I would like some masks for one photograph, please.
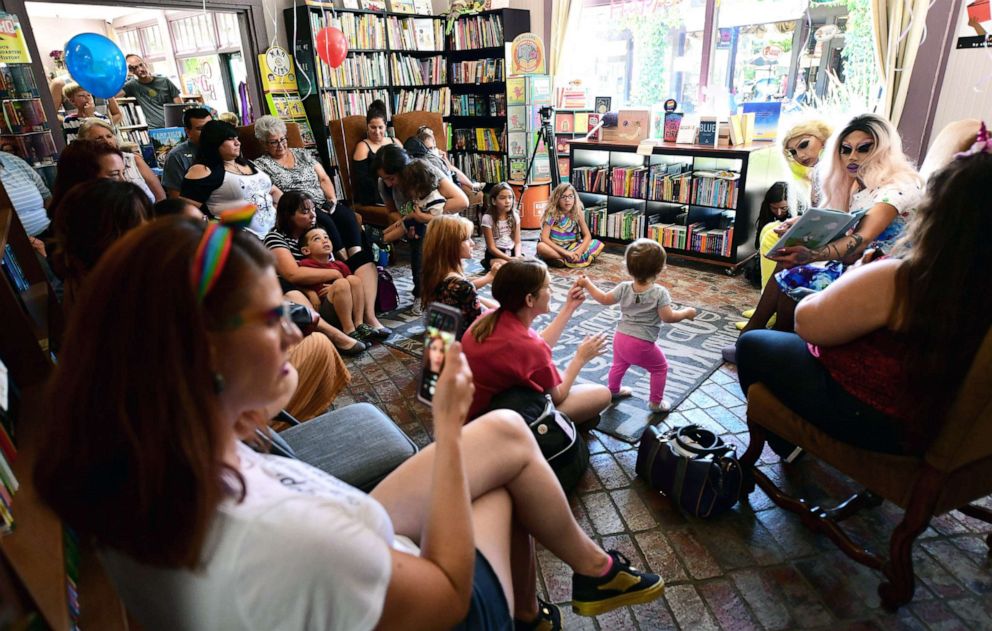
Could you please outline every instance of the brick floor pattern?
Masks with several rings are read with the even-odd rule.
[[[984,540],[990,526],[955,512],[935,519],[913,547],[917,587],[914,600],[894,615],[881,609],[876,590],[881,575],[849,560],[824,537],[815,536],[758,490],[727,514],[711,520],[687,518],[635,475],[636,446],[594,431],[588,435],[591,465],[570,502],[574,515],[587,533],[607,548],[619,549],[636,565],[661,574],[667,582],[666,597],[648,605],[623,608],[597,618],[581,618],[570,611],[571,570],[545,550],[539,548],[539,590],[543,597],[562,606],[565,629],[745,631],[750,629],[909,630],[992,629],[992,565]],[[379,344],[358,358],[345,358],[354,377],[347,391],[335,401],[334,408],[365,400],[385,411],[421,447],[432,441],[431,412],[414,397],[419,360],[398,350]],[[724,365],[665,420],[665,427],[695,422],[720,434],[742,453],[747,443],[746,408],[733,365]],[[673,259],[660,280],[677,302],[732,314],[752,306],[759,294],[741,276],[727,276],[716,268]],[[786,466],[767,449],[759,465],[781,488],[829,506],[857,490],[853,482],[810,456]],[[886,537],[901,518],[901,511],[888,502],[845,521],[845,528],[871,549],[887,552]],[[594,279],[623,281],[622,251],[614,246],[586,272]],[[578,275],[578,270],[554,270],[555,274]],[[524,243],[524,252],[533,251],[533,243]],[[992,509],[992,496],[983,500]]]

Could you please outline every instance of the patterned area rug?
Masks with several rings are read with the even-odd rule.
[[[700,309],[695,320],[663,326],[659,342],[669,362],[669,372],[665,395],[674,409],[712,374],[722,363],[721,348],[735,342],[739,333],[733,325],[740,317]],[[624,384],[632,388],[634,396],[616,403],[604,412],[597,429],[627,442],[636,443],[647,424],[661,421],[662,415],[652,415],[647,408],[649,389],[649,374],[639,368],[631,366],[624,378]],[[555,363],[563,373],[585,336],[603,331],[608,332],[611,339],[620,315],[618,306],[603,306],[590,299],[578,308],[562,334],[553,352]],[[395,331],[386,344],[422,358],[424,328],[421,317],[410,314],[412,282],[408,266],[389,268],[400,295],[399,309],[380,316],[380,320]],[[551,313],[534,321],[534,329],[541,330],[564,303],[572,283],[570,278],[558,275],[552,270]],[[585,365],[579,377],[580,382],[606,384],[612,358],[610,351]],[[477,262],[469,261],[466,270],[470,275],[483,272]],[[609,290],[613,283],[600,283],[603,290]],[[490,297],[488,286],[480,293]]]

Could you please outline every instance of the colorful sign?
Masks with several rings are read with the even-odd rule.
[[[545,50],[543,42],[540,37],[533,33],[523,33],[515,38],[512,43],[510,55],[511,67],[510,75],[531,74],[546,74]]]
[[[259,70],[261,75],[263,91],[270,92],[298,91],[297,79],[293,67],[293,60],[291,55],[283,48],[277,46],[269,48],[264,54],[259,54]]]
[[[17,15],[0,12],[0,63],[14,64],[25,63],[31,63],[25,39]]]

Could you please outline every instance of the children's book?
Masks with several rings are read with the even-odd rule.
[[[413,18],[416,47],[417,51],[431,51],[436,50],[434,20],[427,18]]]
[[[811,208],[794,224],[789,229],[769,251],[767,256],[776,256],[783,247],[801,246],[814,250],[822,247],[842,236],[849,230],[855,227],[867,211],[858,211],[854,213],[848,213],[827,209]]]
[[[686,116],[682,118],[675,142],[679,144],[694,144],[696,141],[696,137],[700,124],[699,118],[695,116]]]
[[[417,14],[426,15],[433,15],[433,11],[432,4],[430,0],[414,0],[414,4]]]
[[[390,0],[390,7],[393,12],[397,13],[412,14],[416,12],[415,6],[413,0]]]
[[[386,0],[363,0],[363,8],[366,10],[382,12],[386,11]]]
[[[559,112],[561,111],[555,113],[555,133],[572,133],[575,131],[574,122],[574,114],[571,112]]]
[[[512,105],[507,108],[507,132],[522,132],[527,130],[527,110],[526,106]]]
[[[602,115],[611,110],[612,97],[607,96],[596,96],[595,99],[595,104],[594,111]]]
[[[166,128],[149,129],[148,132],[154,150],[156,161],[159,167],[164,168],[167,157],[171,150],[186,139],[184,128],[180,127],[170,127]]]
[[[777,136],[777,132],[781,113],[782,103],[775,101],[767,102],[752,102],[742,103],[742,112],[746,114],[753,113],[755,117],[754,128],[754,140],[775,140]]]
[[[683,115],[681,112],[668,112],[664,114],[664,125],[663,138],[664,142],[674,143],[677,139]]]

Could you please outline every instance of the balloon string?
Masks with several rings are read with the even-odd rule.
[[[297,77],[301,76],[306,80],[308,85],[306,93],[300,100],[308,98],[312,94],[314,86],[307,73],[300,65],[298,58],[297,49],[297,0],[293,0],[293,56],[294,65],[297,70]]]

